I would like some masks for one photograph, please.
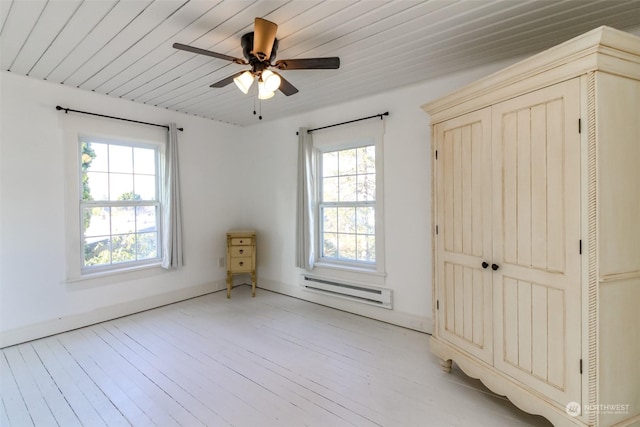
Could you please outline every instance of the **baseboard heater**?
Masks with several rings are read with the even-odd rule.
[[[374,287],[366,285],[341,281],[336,281],[332,279],[322,278],[305,274],[300,276],[300,285],[306,290],[313,292],[330,295],[341,298],[390,309],[392,308],[392,292],[390,289]]]

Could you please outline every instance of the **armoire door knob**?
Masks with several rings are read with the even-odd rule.
[[[485,269],[490,265],[485,261],[483,261],[481,265],[482,265],[483,269]]]
[[[499,266],[498,265],[494,263],[494,264],[491,265],[491,267],[493,271],[497,271],[499,268]]]

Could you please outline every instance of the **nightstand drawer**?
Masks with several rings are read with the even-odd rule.
[[[231,238],[231,245],[234,246],[240,246],[251,245],[252,243],[252,238],[243,237],[241,238]]]
[[[230,257],[230,268],[232,272],[248,272],[252,271],[252,257]]]
[[[250,246],[232,246],[229,248],[230,256],[233,257],[247,257],[252,255],[252,247]]]

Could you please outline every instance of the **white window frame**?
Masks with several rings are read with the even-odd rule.
[[[65,165],[64,171],[65,191],[66,268],[65,283],[73,289],[83,289],[89,286],[111,285],[120,281],[139,279],[150,277],[165,271],[161,266],[162,259],[155,258],[151,261],[139,263],[131,262],[115,264],[113,268],[99,269],[83,269],[82,215],[79,201],[82,196],[82,179],[80,157],[81,148],[80,139],[84,136],[90,136],[97,141],[121,141],[126,143],[158,146],[160,155],[157,172],[160,183],[158,199],[161,211],[163,198],[162,189],[165,180],[163,167],[166,154],[167,131],[163,128],[131,124],[114,120],[108,120],[71,114],[61,115],[63,123],[64,142],[63,153]],[[161,246],[161,239],[157,244]]]
[[[385,276],[384,209],[383,142],[384,125],[381,119],[380,123],[363,123],[336,129],[330,132],[324,131],[319,135],[314,134],[314,148],[316,152],[316,189],[317,193],[315,211],[315,233],[317,237],[315,252],[315,267],[320,273],[327,268],[327,275],[335,275],[337,271],[344,273],[344,278],[361,279],[360,274],[372,275],[381,277]],[[376,192],[375,201],[359,202],[375,206],[375,250],[376,258],[375,262],[362,262],[331,258],[322,256],[323,247],[322,234],[321,200],[322,190],[322,154],[327,152],[338,151],[362,147],[371,145],[375,146]],[[326,205],[341,204],[341,202],[328,202]],[[381,285],[383,281],[372,282]]]
[[[81,160],[77,166],[80,180],[78,184],[79,214],[80,240],[80,267],[82,275],[93,274],[126,269],[143,266],[156,265],[160,263],[162,258],[162,196],[162,186],[160,162],[162,147],[161,143],[155,143],[125,140],[121,138],[107,138],[90,135],[79,135],[78,142],[78,158],[81,159],[83,142],[87,142],[134,148],[140,148],[155,149],[155,194],[153,200],[136,200],[116,201],[108,200],[86,201],[82,198],[83,194]],[[107,264],[91,266],[85,265],[84,248],[84,208],[101,207],[117,208],[122,207],[131,207],[135,208],[141,206],[154,206],[156,211],[157,252],[155,257],[138,260],[119,262],[111,262]],[[111,230],[108,237],[112,239],[114,235]],[[114,173],[109,170],[109,174]]]

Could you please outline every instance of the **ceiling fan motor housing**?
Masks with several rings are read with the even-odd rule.
[[[267,60],[261,60],[252,53],[253,49],[254,41],[254,32],[250,32],[243,35],[241,39],[241,44],[243,52],[243,55],[249,63],[253,66],[257,62],[265,62],[269,65],[274,62],[277,54],[278,45],[279,43],[277,38],[274,40],[270,56]]]

